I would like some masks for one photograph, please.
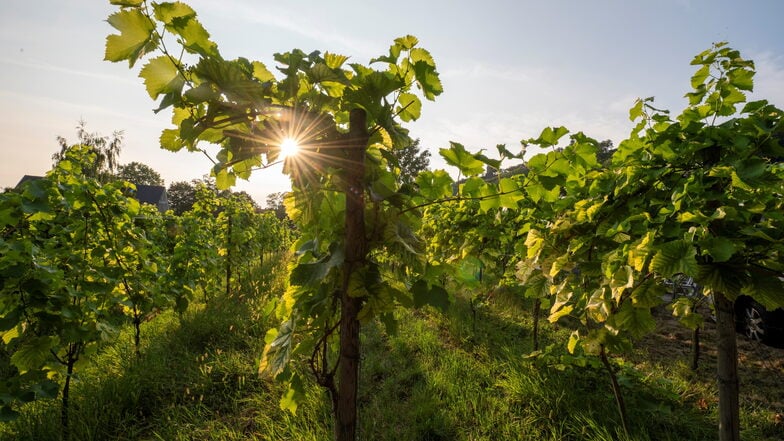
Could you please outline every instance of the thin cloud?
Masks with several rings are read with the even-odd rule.
[[[547,69],[533,69],[517,67],[501,66],[494,66],[478,62],[468,62],[457,68],[447,68],[441,73],[441,77],[448,78],[463,77],[469,79],[491,79],[516,82],[533,82],[542,80],[548,77]]]
[[[779,107],[784,107],[784,56],[780,55],[775,55],[769,52],[765,52],[752,57],[755,62],[756,71],[755,80],[755,87],[753,95],[753,99],[766,99],[773,104]]]
[[[272,9],[268,4],[263,8],[250,7],[246,2],[225,1],[220,3],[214,2],[206,2],[195,7],[196,10],[209,10],[211,14],[224,16],[233,20],[241,20],[250,23],[275,27],[322,43],[326,42],[330,45],[343,49],[354,55],[360,55],[369,57],[377,55],[378,49],[376,45],[368,44],[369,39],[358,39],[333,31],[327,31],[322,28],[319,23],[302,16],[300,11],[281,9]]]
[[[53,65],[43,62],[18,60],[2,57],[0,57],[0,64],[4,64],[14,66],[42,71],[68,74],[84,77],[128,84],[138,85],[138,81],[134,81],[124,77],[119,76],[69,68],[67,67]]]
[[[0,90],[0,99],[8,103],[12,102],[23,103],[32,108],[48,109],[49,114],[55,115],[59,112],[70,114],[76,114],[81,115],[89,120],[88,115],[97,115],[108,118],[108,117],[117,118],[144,126],[154,128],[160,128],[165,121],[165,115],[162,117],[145,117],[130,113],[119,112],[113,107],[80,104],[72,102],[40,96],[3,90]],[[0,111],[6,114],[10,114],[10,110],[4,109],[5,106],[0,106]]]

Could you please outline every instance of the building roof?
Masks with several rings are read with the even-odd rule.
[[[23,186],[22,185],[28,182],[36,180],[43,179],[43,177],[41,176],[29,175],[24,175],[17,184],[16,183],[15,189],[19,189]]]
[[[165,191],[165,187],[161,186],[144,185],[138,184],[140,185],[136,185],[136,199],[140,202],[152,204],[156,204],[161,200],[164,195]]]

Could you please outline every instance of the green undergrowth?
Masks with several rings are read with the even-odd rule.
[[[697,377],[677,359],[667,370],[661,364],[639,363],[640,369],[616,359],[630,415],[631,435],[623,434],[606,373],[602,369],[570,367],[526,356],[532,351],[530,305],[519,300],[514,293],[502,292],[478,306],[459,298],[446,315],[429,310],[399,312],[400,332],[392,337],[382,327],[373,322],[364,325],[359,406],[361,440],[695,440],[716,438],[715,408],[700,409],[699,402],[713,400],[712,376]],[[195,304],[181,317],[167,313],[144,325],[142,358],[134,357],[130,329],[82,371],[74,383],[71,419],[73,440],[325,440],[331,437],[329,398],[317,385],[306,383],[306,397],[294,416],[279,409],[282,387],[256,375],[265,333],[274,323],[263,313],[266,300],[213,299],[209,304]],[[0,440],[60,440],[58,401],[29,404],[18,421],[0,425]],[[745,434],[758,439],[778,439],[770,430],[757,430],[770,409],[744,409]],[[569,331],[546,323],[541,328],[541,346],[561,345]],[[279,279],[272,290],[283,287]]]

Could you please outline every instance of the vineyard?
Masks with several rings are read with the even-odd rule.
[[[191,8],[183,3],[111,0],[119,8],[107,21],[118,32],[106,37],[106,61],[140,64],[139,74],[158,111],[170,111],[172,124],[160,137],[162,149],[200,151],[208,144],[219,148],[212,174],[219,189],[283,161],[292,189],[285,197],[286,218],[254,208],[247,200],[202,186],[190,211],[162,213],[133,199],[134,185],[122,180],[102,180],[87,172],[96,161],[94,150],[79,144],[66,147],[47,176],[0,195],[0,329],[1,337],[0,434],[8,439],[334,439],[340,441],[363,439],[630,439],[781,439],[784,435],[783,352],[736,337],[737,298],[744,295],[771,311],[784,306],[784,129],[781,110],[764,100],[746,101],[753,88],[754,63],[721,42],[694,57],[687,108],[677,115],[653,106],[653,98],[638,99],[628,114],[635,127],[617,147],[563,127],[547,127],[518,146],[473,152],[456,141],[439,153],[451,170],[425,170],[407,178],[397,152],[415,143],[404,124],[422,118],[423,100],[436,100],[444,91],[433,57],[411,34],[394,40],[388,50],[365,65],[335,53],[292,51],[274,55],[275,68],[243,58],[225,59]],[[700,288],[679,296],[672,287],[686,277]],[[297,153],[283,151],[296,143]]]

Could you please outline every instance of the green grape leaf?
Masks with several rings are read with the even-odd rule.
[[[460,190],[460,194],[464,197],[478,197],[485,193],[485,189],[488,185],[484,180],[479,177],[470,177],[461,185]]]
[[[561,318],[569,315],[574,309],[574,305],[558,305],[554,304],[549,315],[548,320],[551,323],[555,323]]]
[[[189,6],[181,2],[165,2],[163,3],[153,3],[155,18],[165,24],[167,30],[181,37],[183,47],[187,48],[190,52],[199,54],[203,56],[218,56],[217,45],[209,39],[209,34],[197,19],[195,11]]]
[[[429,305],[437,308],[443,311],[447,310],[450,304],[450,300],[448,292],[438,285],[428,285],[428,283],[423,280],[419,280],[409,289],[413,295],[414,305],[415,308],[420,308],[426,305]]]
[[[650,308],[641,308],[633,306],[627,302],[622,304],[618,312],[612,315],[608,318],[607,325],[617,329],[627,331],[635,338],[639,338],[654,330],[656,326],[656,323],[652,316]]]
[[[342,67],[345,62],[350,58],[344,55],[334,54],[327,51],[324,55],[324,60],[327,66],[331,69],[338,69]]]
[[[411,35],[408,35],[394,39],[394,43],[402,49],[406,50],[410,50],[414,48],[419,42],[419,41],[415,36]]]
[[[216,186],[220,189],[227,189],[235,185],[236,181],[236,176],[233,172],[229,172],[227,168],[221,168],[216,172],[214,173]]]
[[[253,72],[253,77],[262,82],[268,82],[275,81],[275,77],[267,68],[265,64],[259,61],[252,62]]]
[[[483,213],[487,213],[490,209],[496,209],[501,207],[501,197],[499,197],[496,187],[491,185],[486,185],[482,187],[481,186],[479,196],[481,197],[480,204],[480,209]]]
[[[179,130],[175,129],[164,129],[161,134],[159,140],[160,146],[164,149],[175,152],[181,150],[185,145],[183,141],[179,136]]]
[[[157,47],[157,41],[154,35],[155,24],[138,9],[124,9],[109,16],[107,21],[121,33],[107,36],[105,54],[105,60],[114,62],[128,60],[130,68],[144,55]]]
[[[502,158],[513,158],[522,159],[525,152],[524,148],[519,154],[515,154],[508,150],[504,144],[497,144],[496,148],[499,154]]]
[[[573,147],[573,151],[576,156],[577,161],[584,167],[589,168],[594,168],[599,166],[596,156],[596,147],[590,144],[578,144]]]
[[[11,363],[19,369],[20,375],[29,371],[40,368],[51,356],[50,350],[57,345],[59,340],[53,336],[43,336],[39,337],[34,337],[26,338],[15,351],[11,357]]]
[[[631,299],[635,307],[640,308],[651,308],[660,305],[663,301],[666,291],[665,287],[658,283],[653,278],[649,278],[633,290],[631,294]]]
[[[629,120],[634,121],[643,116],[643,111],[644,101],[640,99],[637,99],[633,107],[629,111]]]
[[[144,80],[148,93],[152,99],[156,99],[160,94],[175,93],[179,93],[185,84],[185,80],[170,58],[166,56],[162,56],[151,59],[141,70],[139,76]]]
[[[469,153],[462,144],[450,141],[450,148],[446,149],[444,148],[440,149],[440,153],[447,163],[459,169],[462,174],[469,177],[481,174],[484,170],[484,163],[476,158],[475,158],[473,154]]]
[[[436,66],[435,62],[430,52],[425,49],[421,48],[414,48],[410,50],[410,55],[409,55],[411,59],[415,64],[419,62],[423,62],[428,65],[434,67]]]
[[[192,52],[207,57],[219,57],[216,43],[209,39],[210,35],[197,19],[191,17],[183,27],[176,28],[184,43],[184,47],[188,49]]]
[[[302,402],[306,396],[304,386],[300,376],[295,373],[288,382],[286,391],[285,391],[280,400],[279,405],[281,410],[288,411],[295,416],[298,406],[298,404]]]
[[[532,141],[532,143],[536,144],[542,147],[548,147],[557,145],[560,139],[564,136],[569,133],[569,130],[562,126],[560,127],[548,127],[543,130],[538,139]]]
[[[687,297],[678,297],[670,306],[674,316],[686,327],[693,330],[699,327],[704,320],[702,316],[694,311],[694,300]]]
[[[738,162],[734,164],[737,177],[743,181],[744,183],[753,184],[759,180],[763,175],[767,166],[767,162],[760,158],[750,158]]]
[[[669,277],[680,273],[693,276],[697,273],[696,251],[693,245],[681,240],[667,243],[659,247],[651,262],[651,269],[665,277]]]
[[[751,91],[753,90],[753,81],[754,71],[745,69],[733,69],[728,72],[728,76],[730,81],[730,84],[742,90]]]
[[[185,19],[191,18],[196,16],[196,12],[191,7],[184,3],[178,1],[176,2],[153,3],[154,14],[156,19],[167,25],[171,25],[176,21],[182,22],[187,21]]]
[[[294,343],[293,337],[295,326],[293,315],[290,319],[283,323],[279,329],[270,329],[265,336],[265,347],[259,367],[259,375],[267,375],[275,377],[284,371],[290,358]]]
[[[713,259],[714,262],[726,262],[733,256],[738,249],[732,240],[722,237],[711,237],[700,244]]]
[[[784,308],[784,282],[776,275],[764,270],[758,268],[753,270],[752,276],[742,290],[742,293],[750,296],[766,308],[771,311],[777,308]]]
[[[721,292],[731,299],[735,299],[740,293],[742,288],[749,283],[749,276],[743,268],[731,264],[723,263],[716,263],[708,265],[699,265],[699,272],[697,277],[697,281],[710,291]]]
[[[418,175],[415,181],[420,190],[420,194],[427,200],[436,200],[452,196],[453,192],[452,188],[453,180],[445,171],[441,170],[430,171],[426,170]]]
[[[691,77],[691,84],[692,88],[697,89],[701,85],[702,85],[709,75],[710,73],[710,65],[704,65]]]
[[[344,252],[338,247],[332,247],[331,252],[320,259],[319,261],[311,263],[300,263],[291,270],[290,277],[290,284],[298,286],[304,286],[317,284],[325,278],[333,268],[339,267],[344,261]]]
[[[401,93],[398,99],[399,106],[396,108],[396,112],[402,120],[408,122],[416,120],[420,117],[422,105],[420,100],[416,95],[409,93]]]
[[[443,94],[443,86],[436,70],[434,66],[426,61],[419,61],[414,64],[414,71],[418,86],[422,91],[426,99],[433,101],[437,95]]]
[[[523,190],[516,180],[509,178],[502,178],[499,183],[499,189],[502,194],[499,202],[502,207],[515,209],[518,208],[518,202],[524,199],[524,195]]]

